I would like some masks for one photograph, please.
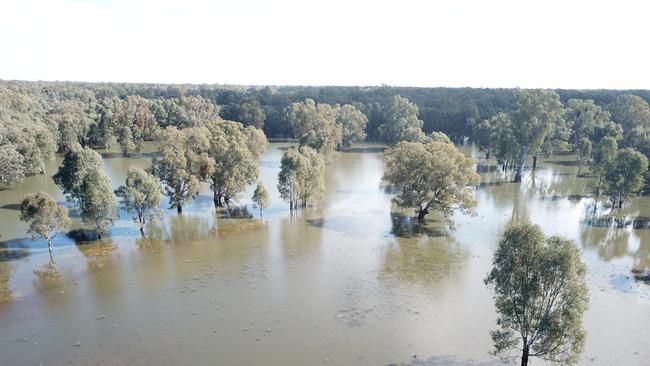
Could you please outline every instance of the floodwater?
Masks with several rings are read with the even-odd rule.
[[[593,198],[586,196],[588,179],[576,176],[577,167],[569,155],[542,159],[534,175],[529,169],[522,184],[513,184],[496,168],[480,164],[482,183],[476,193],[479,203],[476,217],[455,215],[451,229],[441,218],[431,214],[423,227],[409,219],[410,212],[392,208],[390,194],[381,183],[383,169],[381,148],[362,144],[351,152],[341,153],[326,166],[326,190],[319,204],[292,216],[275,189],[280,157],[287,144],[272,144],[260,163],[261,176],[274,202],[260,221],[258,212],[250,206],[251,189],[241,196],[242,209],[215,213],[208,187],[180,216],[168,206],[163,221],[147,227],[147,237],[141,237],[130,215],[123,212],[110,237],[100,241],[87,242],[76,218],[69,234],[55,238],[54,263],[50,262],[45,241],[27,238],[24,225],[18,221],[17,205],[24,194],[44,189],[63,203],[64,199],[50,178],[61,158],[49,165],[46,176],[29,177],[23,184],[0,191],[0,365],[275,365],[502,364],[491,354],[489,331],[496,326],[492,295],[482,282],[490,268],[494,246],[508,222],[527,219],[542,226],[547,234],[561,234],[576,241],[589,268],[590,306],[583,319],[589,337],[580,363],[591,365],[650,365],[650,285],[635,281],[630,270],[650,268],[650,198],[637,198],[611,220],[606,206],[593,211]],[[103,161],[115,187],[123,182],[128,165],[150,165],[149,154],[127,159],[107,152]],[[479,157],[478,150],[463,146],[467,154]]]

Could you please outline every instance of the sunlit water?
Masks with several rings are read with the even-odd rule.
[[[56,237],[54,263],[50,263],[45,241],[27,238],[24,225],[18,221],[17,205],[23,195],[42,189],[65,201],[50,178],[61,158],[49,165],[47,175],[28,178],[23,184],[0,191],[0,365],[310,365],[326,363],[335,365],[438,364],[500,364],[491,354],[490,329],[494,329],[495,316],[491,293],[482,282],[491,266],[491,253],[506,224],[527,219],[542,226],[547,234],[560,234],[577,241],[589,269],[590,307],[583,320],[589,335],[581,363],[599,365],[650,365],[650,286],[633,280],[630,270],[650,268],[650,232],[647,228],[650,206],[649,198],[637,198],[613,220],[603,219],[610,210],[606,207],[593,212],[593,198],[587,197],[586,178],[577,176],[573,157],[559,156],[542,160],[535,174],[528,171],[522,184],[504,183],[510,178],[494,167],[478,166],[483,181],[476,194],[479,203],[476,217],[456,215],[451,230],[441,218],[431,214],[424,228],[409,220],[411,212],[395,209],[381,179],[383,173],[382,152],[376,146],[362,145],[352,152],[340,153],[326,167],[326,191],[318,204],[292,216],[275,189],[280,157],[287,144],[273,144],[260,163],[261,178],[274,201],[260,222],[258,211],[250,206],[251,187],[239,201],[248,208],[231,213],[215,212],[208,188],[180,215],[165,205],[167,215],[160,223],[148,226],[144,239],[129,214],[123,212],[110,237],[98,242],[85,242],[77,218],[70,234]],[[125,159],[114,153],[105,153],[105,167],[115,187],[123,182],[129,165],[149,166],[150,155]],[[479,158],[477,150],[465,147],[466,153]]]

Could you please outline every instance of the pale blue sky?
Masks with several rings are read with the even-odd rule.
[[[462,0],[450,1],[316,0],[241,0],[219,1],[197,0],[115,0],[1,0],[0,5],[0,79],[256,84],[379,85],[506,87],[602,88],[650,88],[650,63],[647,27],[650,7],[643,1],[538,1]]]

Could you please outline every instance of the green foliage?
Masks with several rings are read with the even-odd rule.
[[[349,104],[341,106],[334,106],[337,111],[336,123],[341,126],[342,132],[341,146],[346,147],[350,147],[355,142],[363,141],[366,137],[365,129],[368,119],[360,110],[353,105]]]
[[[451,140],[445,133],[437,131],[433,131],[428,137],[428,141],[435,142],[440,142],[444,143],[453,144]]]
[[[615,138],[607,136],[602,139],[595,146],[592,153],[592,158],[590,166],[590,170],[594,178],[591,185],[597,198],[600,195],[604,183],[605,174],[616,157],[618,150],[618,146]]]
[[[311,99],[305,99],[303,102],[293,103],[285,109],[285,117],[292,126],[295,136],[299,141],[302,146],[308,146],[316,150],[320,153],[326,156],[334,152],[335,148],[341,144],[342,140],[342,126],[337,123],[337,110],[328,104],[322,103],[316,103]]]
[[[259,208],[260,212],[260,216],[262,215],[262,211],[267,208],[270,204],[270,199],[269,195],[264,186],[261,182],[258,182],[257,186],[252,197],[253,203]]]
[[[24,160],[22,155],[16,151],[15,147],[11,145],[0,145],[0,183],[8,184],[12,183],[21,182],[25,176]]]
[[[157,140],[159,156],[153,159],[152,173],[164,183],[166,193],[169,198],[169,204],[176,207],[178,212],[182,212],[182,205],[192,200],[200,190],[200,183],[213,173],[213,162],[208,153],[210,148],[210,130],[205,127],[199,127],[187,128],[180,130],[174,127],[168,127],[159,132]]]
[[[611,122],[611,117],[610,113],[604,110],[592,100],[572,99],[567,101],[564,118],[571,129],[570,143],[576,150],[585,138],[589,140],[593,141],[597,131],[602,130],[607,123]]]
[[[389,103],[383,109],[383,122],[379,127],[379,133],[381,140],[389,144],[395,144],[401,141],[422,142],[426,136],[422,130],[423,122],[418,117],[419,107],[403,96],[396,95],[391,98]]]
[[[613,204],[621,207],[624,201],[630,194],[638,192],[643,186],[645,175],[648,169],[648,159],[642,154],[631,148],[625,148],[618,151],[613,160],[607,165],[604,177],[605,191],[609,196]]]
[[[480,179],[474,168],[474,161],[466,157],[452,144],[444,142],[434,141],[425,143],[403,141],[385,152],[386,171],[383,179],[397,188],[399,193],[395,198],[395,202],[402,207],[411,207],[416,209],[419,219],[423,219],[431,209],[439,210],[447,217],[457,210],[466,213],[473,213],[476,205],[476,201],[473,196],[473,187],[477,185]]]
[[[252,126],[261,130],[264,126],[264,123],[266,119],[266,114],[261,104],[257,100],[250,102],[245,102],[241,104],[233,103],[226,105],[220,112],[220,116],[225,119],[240,122],[246,126]]]
[[[154,220],[160,217],[162,213],[159,207],[162,196],[163,190],[158,179],[138,166],[131,166],[128,170],[125,185],[120,186],[114,193],[122,199],[122,206],[128,212],[132,212],[136,214],[140,227],[140,231],[143,232],[146,220]]]
[[[512,133],[518,144],[520,149],[515,181],[520,182],[523,169],[527,155],[532,152],[537,152],[541,150],[543,144],[550,133],[554,131],[555,126],[561,118],[563,114],[563,108],[558,94],[550,90],[538,89],[532,90],[515,90],[514,95],[516,104],[516,108],[512,115]]]
[[[650,127],[650,106],[645,100],[638,96],[630,94],[626,94],[617,97],[616,99],[608,108],[611,113],[613,121],[621,124],[625,131],[627,131],[639,126],[646,128]]]
[[[92,226],[96,231],[99,238],[108,232],[118,218],[117,205],[111,186],[111,182],[102,169],[90,169],[85,175],[80,186],[80,193],[79,197],[81,212],[81,217],[84,224]]]
[[[87,174],[92,171],[103,171],[103,164],[101,156],[96,152],[89,148],[81,148],[67,152],[62,163],[57,172],[53,177],[54,182],[55,182],[71,202],[79,203],[82,195],[82,191],[81,187]]]
[[[47,240],[50,253],[52,249],[52,240],[69,225],[70,221],[68,215],[68,211],[65,207],[58,205],[56,201],[48,194],[44,192],[40,192],[27,195],[22,199],[20,210],[20,220],[29,225],[28,233],[34,236],[39,236]]]
[[[575,363],[582,351],[586,334],[582,326],[582,316],[588,305],[588,289],[585,277],[586,267],[581,260],[579,250],[572,241],[555,236],[546,238],[538,226],[527,223],[516,226],[511,226],[505,232],[495,251],[492,270],[484,281],[493,288],[496,311],[498,315],[497,324],[499,328],[491,333],[495,348],[495,354],[504,354],[507,350],[522,349],[522,365],[526,365],[529,357],[538,357],[545,360],[569,364]],[[521,348],[516,347],[521,341]]]
[[[305,146],[298,148],[293,147],[286,151],[281,160],[280,172],[278,176],[278,190],[280,193],[280,197],[289,202],[291,210],[298,208],[298,202],[303,207],[307,206],[309,200],[316,198],[321,194],[324,189],[324,163],[322,158],[315,149]]]
[[[215,205],[220,206],[231,201],[249,185],[256,181],[259,173],[258,166],[258,161],[268,144],[262,131],[251,126],[247,127],[238,122],[222,120],[215,120],[206,123],[205,127],[208,131],[209,145],[208,153],[213,169],[210,177],[211,187],[213,191]]]

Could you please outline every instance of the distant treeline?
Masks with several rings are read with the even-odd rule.
[[[354,104],[368,117],[366,132],[368,141],[380,141],[379,128],[385,118],[381,110],[395,94],[407,98],[418,106],[424,132],[442,131],[455,141],[472,135],[473,125],[500,112],[511,112],[516,107],[512,89],[437,88],[392,87],[388,86],[369,87],[313,86],[272,86],[254,87],[211,85],[188,85],[104,83],[3,81],[0,85],[0,98],[5,98],[7,93],[17,93],[21,99],[28,98],[33,100],[25,103],[38,105],[33,107],[44,114],[56,107],[57,102],[68,101],[79,103],[88,110],[89,117],[96,120],[102,118],[102,113],[90,104],[98,104],[108,110],[116,100],[126,101],[130,97],[136,96],[144,98],[158,126],[174,125],[181,127],[191,124],[192,114],[212,113],[206,102],[214,106],[214,111],[223,118],[262,128],[268,138],[292,137],[292,128],[283,110],[292,103],[302,101],[308,98],[320,103],[335,104]],[[570,99],[590,99],[602,107],[609,105],[621,94],[634,94],[650,102],[650,90],[556,90],[564,104]],[[98,133],[96,126],[93,133]]]

